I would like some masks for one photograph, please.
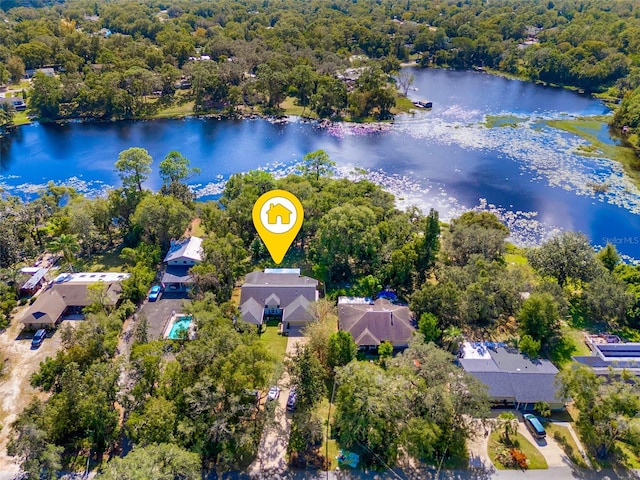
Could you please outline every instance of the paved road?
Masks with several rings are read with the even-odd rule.
[[[405,480],[570,480],[574,479],[583,480],[636,480],[640,478],[637,472],[616,472],[609,470],[604,470],[599,472],[573,469],[568,467],[555,467],[543,470],[519,471],[508,470],[476,469],[457,471],[445,471],[437,472],[433,469],[407,472],[396,470],[397,476],[388,472],[312,472],[308,471],[292,472],[283,472],[262,477],[236,472],[223,475],[220,479],[227,480],[251,480],[267,478],[271,480]],[[216,477],[207,477],[207,480],[212,480]]]

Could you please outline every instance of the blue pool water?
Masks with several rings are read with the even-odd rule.
[[[169,339],[180,339],[180,334],[182,330],[188,331],[190,325],[192,320],[192,316],[180,316],[182,317],[177,317],[172,326],[168,336]]]

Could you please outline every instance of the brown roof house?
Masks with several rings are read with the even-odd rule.
[[[252,272],[247,275],[241,290],[240,307],[243,321],[260,326],[268,320],[280,321],[287,326],[302,326],[314,319],[311,310],[311,304],[318,299],[318,281],[300,274],[300,269],[284,269],[267,269],[263,272],[259,271]]]
[[[106,304],[114,306],[118,303],[122,290],[120,281],[129,277],[129,273],[97,272],[88,272],[84,273],[61,274],[39,295],[21,320],[27,329],[54,328],[66,315],[82,315],[82,310],[93,302],[88,290],[89,285],[102,281],[106,286]]]
[[[406,348],[415,331],[412,314],[407,306],[394,305],[385,299],[378,299],[374,303],[362,298],[340,297],[338,301],[338,325],[340,330],[348,331],[352,336],[356,344],[363,349],[376,349],[382,342],[387,341],[393,344],[394,348],[399,349]]]

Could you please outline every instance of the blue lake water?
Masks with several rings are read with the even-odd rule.
[[[588,96],[475,72],[411,69],[416,78],[409,95],[412,99],[433,101],[433,109],[396,117],[394,123],[378,127],[341,124],[326,126],[295,120],[282,124],[261,120],[237,120],[189,119],[103,123],[72,123],[64,125],[32,125],[23,127],[0,145],[0,186],[8,193],[31,197],[50,180],[71,185],[88,194],[97,194],[120,182],[112,167],[120,151],[133,146],[145,147],[154,158],[154,172],[146,185],[155,190],[161,185],[156,166],[170,150],[180,150],[202,173],[191,181],[198,198],[210,198],[219,193],[229,175],[261,167],[280,175],[293,171],[305,153],[324,148],[338,165],[339,175],[354,178],[364,177],[383,185],[399,197],[399,206],[417,205],[425,211],[434,206],[446,220],[470,208],[495,212],[512,230],[515,243],[532,244],[560,230],[581,230],[598,246],[610,241],[623,253],[640,259],[640,192],[624,175],[620,166],[606,159],[583,157],[576,150],[584,142],[576,136],[547,127],[544,120],[608,114],[607,106]],[[486,128],[484,122],[487,115],[517,116],[520,120],[515,127]],[[594,193],[593,185],[607,184],[605,193]],[[606,128],[597,134],[609,141]],[[365,169],[366,173],[354,173],[354,167]]]

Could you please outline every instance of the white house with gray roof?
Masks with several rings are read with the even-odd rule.
[[[560,386],[557,381],[558,370],[550,361],[543,359],[531,360],[516,349],[510,348],[501,343],[485,342],[465,342],[458,362],[462,368],[487,386],[493,406],[512,407],[522,410],[533,410],[535,403],[540,402],[547,402],[552,410],[564,410],[564,402],[560,394]]]
[[[179,241],[172,241],[169,250],[164,258],[165,270],[162,276],[162,282],[163,286],[172,285],[182,288],[186,285],[193,282],[189,269],[193,266],[201,263],[203,259],[202,242],[202,238],[192,236]]]
[[[301,275],[300,269],[267,269],[263,272],[259,271],[251,272],[246,277],[241,289],[240,308],[244,322],[261,325],[270,319],[280,321],[287,326],[302,326],[314,319],[311,310],[311,304],[318,299],[318,281],[312,278]]]

